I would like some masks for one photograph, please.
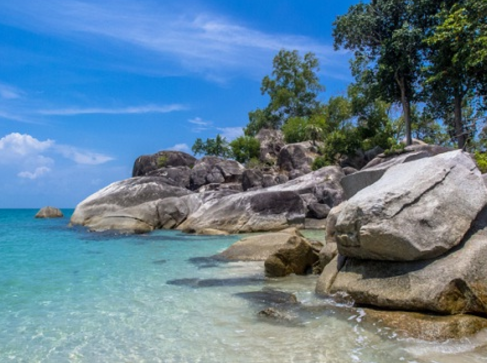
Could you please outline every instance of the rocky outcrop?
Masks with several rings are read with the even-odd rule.
[[[278,156],[277,163],[281,170],[289,172],[294,172],[298,171],[303,174],[311,172],[311,167],[314,159],[318,156],[317,151],[317,147],[310,142],[300,142],[302,143],[297,143],[285,145],[281,150]]]
[[[487,190],[469,155],[460,151],[453,151],[430,158],[391,167],[378,182],[363,190],[331,212],[329,218],[336,216],[336,225],[330,220],[326,243],[337,241],[339,254],[325,268],[318,282],[316,292],[321,295],[345,294],[357,304],[395,310],[416,311],[426,311],[443,314],[460,314],[467,313],[487,316],[487,267],[482,258],[487,252]],[[395,207],[396,202],[410,198],[399,207]],[[372,194],[376,195],[368,203],[362,204]],[[394,219],[404,213],[407,219]],[[356,248],[349,248],[352,237]]]
[[[140,233],[150,231],[161,226],[158,210],[159,205],[163,199],[171,197],[181,197],[192,193],[188,190],[166,184],[158,177],[136,177],[111,184],[86,199],[77,206],[71,218],[71,224],[86,226],[95,231],[114,230],[130,233]]]
[[[376,261],[348,258],[338,256],[326,266],[318,282],[316,290],[319,295],[327,295],[339,293],[345,293],[351,297],[355,303],[395,310],[428,311],[444,314],[472,313],[487,316],[487,266],[483,257],[487,252],[487,230],[481,230],[476,233],[464,243],[440,258],[422,261],[399,262],[385,261]]]
[[[266,276],[271,277],[283,277],[292,274],[303,275],[312,273],[313,267],[318,261],[318,254],[319,248],[313,246],[304,238],[297,236],[292,236],[281,248],[266,259],[264,264]]]
[[[134,164],[132,175],[133,177],[144,176],[158,169],[163,168],[186,167],[192,168],[196,162],[197,159],[187,153],[176,151],[161,151],[151,155],[144,155],[137,158]]]
[[[191,169],[186,166],[178,166],[180,167],[161,168],[147,173],[147,176],[156,176],[162,178],[161,181],[167,184],[188,189],[190,188],[190,183]]]
[[[254,191],[226,196],[218,200],[218,203],[206,203],[200,207],[197,211],[188,217],[178,228],[184,231],[193,232],[208,228],[214,228],[231,233],[239,233],[280,230],[289,226],[300,226],[304,223],[305,206],[303,201],[297,193],[290,191],[277,191],[263,190],[261,191]]]
[[[338,216],[336,226],[338,249],[341,255],[363,259],[409,261],[434,258],[443,254],[458,244],[470,228],[471,223],[487,202],[487,190],[475,164],[469,155],[461,151],[453,151],[432,157],[394,166],[387,170],[379,181],[364,189],[344,203]]]
[[[278,156],[282,148],[285,144],[283,135],[280,130],[266,129],[261,129],[255,137],[260,143],[260,153],[259,160],[263,163],[273,165],[276,163]]]
[[[347,172],[348,169],[344,171],[347,176],[341,180],[341,183],[347,199],[351,198],[354,195],[361,190],[371,185],[380,179],[388,169],[395,165],[401,164],[425,158],[432,157],[445,152],[453,151],[453,149],[432,145],[413,145],[405,148],[403,151],[390,154],[381,154],[372,160],[361,170],[357,172]]]
[[[241,164],[233,160],[227,160],[212,156],[206,156],[196,162],[191,172],[190,181],[190,187],[192,190],[196,190],[207,184],[238,183],[242,183],[242,175],[245,169]]]
[[[63,213],[57,208],[49,206],[40,209],[35,216],[35,218],[60,218],[64,217]]]
[[[287,244],[289,240],[296,236],[301,237],[301,234],[294,228],[290,228],[282,231],[260,235],[246,237],[233,244],[228,248],[226,250],[215,256],[215,258],[230,261],[265,261],[270,256]]]

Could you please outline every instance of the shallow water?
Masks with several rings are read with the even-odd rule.
[[[487,334],[459,342],[435,343],[398,339],[393,331],[379,326],[365,326],[362,321],[364,312],[315,297],[313,292],[316,278],[291,276],[283,279],[265,279],[261,263],[218,263],[206,258],[224,249],[239,238],[235,236],[215,237],[189,236],[173,231],[161,231],[145,236],[123,236],[87,233],[84,229],[67,227],[68,219],[34,220],[35,210],[0,210],[0,362],[298,362],[456,362],[487,362]],[[251,297],[272,295],[274,290],[296,294],[299,304],[280,304],[278,300],[267,302]],[[286,319],[276,320],[259,316],[258,312],[270,306],[284,314]],[[257,295],[240,293],[261,292]]]

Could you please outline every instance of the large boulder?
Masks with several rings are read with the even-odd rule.
[[[386,309],[413,311],[427,311],[444,314],[452,314],[469,313],[487,316],[487,265],[485,261],[487,250],[487,209],[484,209],[464,242],[444,255],[435,259],[405,262],[391,261],[376,261],[338,256],[326,266],[318,281],[316,290],[319,295],[346,294],[358,304],[373,306]]]
[[[188,190],[166,184],[158,177],[137,177],[113,183],[85,199],[76,208],[71,218],[71,224],[86,226],[95,231],[114,230],[131,233],[147,232],[160,227],[160,221],[158,211],[158,205],[163,199],[171,197],[179,197],[193,193]]]
[[[57,208],[49,206],[40,209],[35,216],[35,218],[61,218],[64,216],[62,212]]]
[[[229,261],[265,261],[270,256],[286,245],[291,238],[302,235],[294,228],[290,228],[278,232],[268,233],[260,235],[250,236],[244,238],[238,241],[219,254],[215,256],[215,258]]]
[[[290,191],[274,191],[260,190],[225,196],[216,202],[206,203],[200,207],[197,211],[188,217],[178,228],[190,232],[197,232],[202,229],[213,228],[233,233],[238,233],[279,230],[291,226],[302,226],[304,221],[305,207],[303,201],[297,193]]]
[[[241,183],[243,174],[245,169],[241,164],[233,160],[227,160],[212,156],[206,156],[196,162],[191,172],[190,184],[192,190],[196,190],[207,184],[236,183]]]
[[[288,181],[288,182],[267,188],[268,191],[292,191],[297,193],[305,199],[307,205],[313,203],[319,203],[328,205],[330,207],[340,204],[344,199],[344,194],[340,182],[345,175],[340,167],[330,166],[309,173],[298,178]],[[309,198],[310,193],[315,198]]]
[[[433,258],[443,254],[458,244],[469,230],[472,222],[487,202],[487,189],[475,164],[469,154],[459,150],[394,166],[387,170],[379,181],[364,189],[343,204],[336,225],[336,237],[340,254],[344,256],[365,259],[407,261]]]
[[[161,168],[186,167],[192,168],[194,165],[197,159],[186,153],[178,151],[161,151],[151,155],[144,155],[137,158],[134,164],[132,175],[133,177],[149,175],[149,173]]]
[[[303,142],[301,143],[297,143],[285,145],[281,150],[278,157],[278,165],[282,170],[290,172],[296,170],[300,171],[300,172],[305,174],[311,172],[311,167],[314,159],[318,156],[317,152],[317,148],[310,142]]]
[[[217,201],[225,196],[235,194],[235,192],[231,190],[225,190],[221,191],[214,191],[197,193],[185,195],[178,197],[171,197],[163,199],[164,200],[157,204],[157,214],[160,221],[160,227],[164,229],[170,229],[178,227],[181,223],[185,221],[188,216],[196,212],[200,207],[206,203],[210,204],[219,202]]]
[[[292,274],[303,275],[312,273],[313,267],[317,263],[319,258],[318,255],[319,248],[313,246],[304,238],[297,236],[293,236],[281,248],[266,259],[264,264],[266,277],[283,277]]]
[[[445,152],[453,151],[453,149],[434,145],[412,145],[397,153],[385,154],[380,154],[369,162],[363,169],[358,172],[352,173],[345,173],[348,175],[340,181],[345,192],[346,199],[349,199],[359,191],[371,185],[380,179],[389,168],[396,165],[425,158],[432,157]]]
[[[266,129],[261,129],[255,137],[260,143],[260,154],[259,159],[262,163],[266,163],[271,165],[275,164],[279,154],[282,148],[285,144],[284,140],[284,136],[280,130]]]
[[[190,183],[191,169],[186,166],[177,166],[179,167],[161,168],[147,173],[147,176],[156,176],[162,178],[162,182],[170,185],[175,186],[181,187],[189,189],[190,187]]]

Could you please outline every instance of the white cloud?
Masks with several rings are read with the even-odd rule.
[[[165,2],[143,1],[136,2],[125,0],[107,0],[102,2],[86,0],[78,1],[52,0],[48,9],[42,3],[25,0],[17,0],[14,5],[10,2],[0,3],[0,9],[10,20],[29,29],[34,29],[64,37],[69,37],[78,42],[89,42],[93,39],[105,38],[103,42],[104,46],[131,46],[134,54],[139,51],[152,53],[149,63],[145,64],[140,70],[146,72],[145,65],[151,64],[152,71],[159,69],[160,59],[174,61],[186,70],[201,73],[208,79],[225,80],[224,74],[230,70],[255,74],[256,69],[260,78],[261,70],[266,70],[273,55],[281,49],[295,49],[301,52],[313,51],[320,60],[323,68],[333,69],[332,75],[349,74],[347,60],[349,56],[341,52],[335,52],[331,44],[325,44],[308,37],[291,34],[269,33],[240,24],[237,20],[206,11],[199,11],[189,7],[182,7],[178,10]]]
[[[226,141],[231,141],[238,137],[242,136],[244,135],[243,128],[241,127],[227,127],[223,128],[216,128],[221,132],[220,134],[228,140]]]
[[[52,140],[41,141],[29,135],[25,134],[16,133],[12,133],[5,136],[0,139],[0,160],[8,160],[12,158],[22,157],[26,156],[30,154],[35,154],[40,153],[50,148],[54,145],[54,141]]]
[[[184,143],[180,143],[182,144],[177,144],[169,148],[169,150],[177,151],[181,151],[186,152],[190,151],[190,147],[186,144]]]
[[[210,121],[204,121],[203,119],[199,117],[196,117],[187,121],[189,122],[196,125],[203,126],[207,126],[212,125],[212,122]]]
[[[0,97],[4,99],[10,100],[19,98],[22,96],[23,92],[14,87],[4,84],[0,84]]]
[[[66,145],[60,145],[55,148],[57,152],[58,152],[66,158],[74,161],[78,164],[87,165],[97,165],[105,163],[115,159],[111,157],[103,154],[80,149]]]
[[[156,105],[150,105],[130,107],[120,108],[69,108],[45,110],[39,110],[38,113],[44,115],[69,116],[81,115],[86,114],[134,114],[157,113],[167,113],[184,110],[187,108],[183,105],[177,104],[172,104],[170,105],[164,105],[160,106]]]
[[[47,173],[51,171],[51,169],[47,167],[37,167],[34,172],[24,171],[17,174],[19,178],[25,178],[29,179],[34,180]]]

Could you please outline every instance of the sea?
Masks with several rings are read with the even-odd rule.
[[[391,329],[366,322],[364,310],[318,297],[313,293],[317,276],[293,276],[277,279],[265,278],[262,262],[218,262],[211,258],[243,236],[194,236],[175,231],[158,231],[145,235],[122,235],[111,233],[92,233],[83,228],[68,226],[72,210],[62,210],[66,218],[43,220],[33,218],[37,210],[4,210],[0,211],[0,362],[165,362],[184,363],[239,362],[320,363],[373,362],[380,363],[403,362],[487,362],[487,332],[467,339],[436,343],[404,338]],[[291,293],[296,297],[297,303],[290,300]]]

